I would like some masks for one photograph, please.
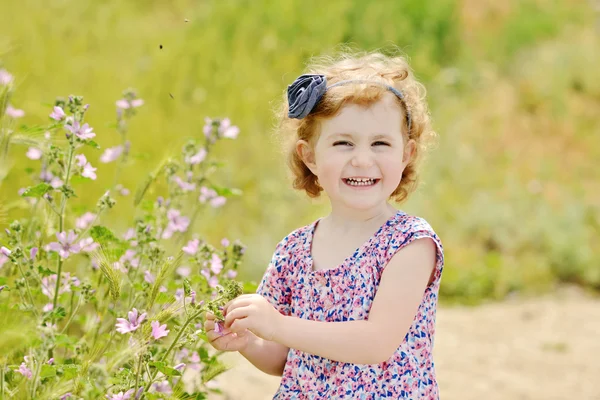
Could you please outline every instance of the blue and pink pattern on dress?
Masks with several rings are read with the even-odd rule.
[[[442,243],[429,224],[423,219],[398,211],[376,233],[341,264],[331,269],[313,271],[311,249],[313,236],[318,220],[291,233],[279,243],[257,291],[275,306],[283,314],[311,320],[334,322],[367,319],[384,268],[397,251],[417,239],[431,238],[437,246],[437,260],[431,283],[427,286],[417,312],[406,336],[393,355],[386,361],[379,364],[354,364],[338,362],[290,348],[280,386],[273,399],[290,400],[319,399],[438,399],[439,395],[432,354],[435,331],[435,320],[439,288],[444,262]]]

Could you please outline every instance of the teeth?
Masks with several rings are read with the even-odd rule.
[[[354,186],[366,186],[371,185],[375,183],[375,179],[363,178],[348,178],[347,181],[348,184]]]

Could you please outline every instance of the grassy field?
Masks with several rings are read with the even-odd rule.
[[[552,290],[558,282],[572,282],[600,290],[600,173],[596,163],[600,156],[600,83],[597,72],[600,61],[600,13],[589,0],[509,0],[502,2],[471,0],[438,0],[434,2],[383,0],[377,2],[293,0],[283,2],[230,0],[182,1],[25,1],[4,3],[0,15],[0,63],[15,76],[17,89],[12,104],[28,113],[21,121],[29,125],[45,123],[55,97],[80,94],[92,105],[88,114],[102,148],[117,144],[118,135],[110,125],[115,119],[114,103],[125,89],[132,86],[146,102],[130,127],[133,157],[120,183],[133,190],[162,159],[180,148],[188,137],[201,135],[205,117],[228,116],[241,130],[238,140],[219,147],[216,154],[228,164],[220,173],[225,181],[244,192],[225,207],[199,217],[193,229],[215,242],[224,237],[240,239],[249,246],[242,278],[259,280],[277,242],[287,233],[327,212],[327,200],[311,201],[292,191],[274,134],[272,110],[277,106],[287,86],[302,70],[309,57],[334,52],[342,43],[363,50],[388,49],[395,44],[408,55],[418,76],[426,83],[439,142],[426,160],[420,190],[400,208],[426,218],[443,239],[446,252],[446,269],[441,291],[445,301],[475,302],[487,298],[498,299],[513,291],[540,292]],[[13,166],[0,187],[0,204],[11,204],[19,188],[30,184],[19,181],[30,162],[24,156],[26,148],[13,147]],[[83,205],[100,196],[113,181],[110,164],[80,200]],[[131,197],[123,199],[108,217],[118,226],[119,216],[134,211]],[[27,211],[10,209],[7,220]],[[95,165],[100,153],[90,151],[88,157]]]

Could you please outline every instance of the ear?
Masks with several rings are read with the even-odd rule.
[[[307,141],[303,140],[298,140],[296,144],[296,152],[300,158],[311,171],[312,173],[316,175],[316,167],[314,151],[312,147]]]
[[[415,154],[416,150],[416,142],[412,139],[410,139],[407,143],[404,148],[403,157],[403,163],[406,165],[412,160]]]

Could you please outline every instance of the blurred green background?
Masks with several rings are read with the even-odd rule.
[[[201,136],[205,117],[228,117],[242,130],[237,140],[220,143],[216,154],[228,164],[219,174],[224,183],[242,189],[244,195],[198,219],[193,229],[216,243],[223,237],[241,239],[248,247],[242,278],[259,280],[278,241],[289,232],[328,212],[327,200],[312,201],[291,189],[286,167],[273,134],[273,109],[278,106],[286,86],[301,73],[310,57],[331,53],[344,44],[363,50],[402,48],[426,87],[439,142],[424,162],[421,189],[399,208],[427,219],[444,241],[447,262],[441,290],[443,301],[477,302],[483,299],[498,299],[516,291],[534,294],[553,290],[561,282],[576,283],[593,290],[600,290],[600,139],[600,78],[600,11],[596,2],[579,0],[439,0],[319,1],[311,0],[259,1],[228,0],[116,1],[3,1],[0,12],[0,63],[15,76],[16,92],[11,103],[28,114],[20,121],[29,125],[46,123],[55,97],[78,93],[92,106],[87,115],[102,148],[118,144],[118,133],[108,125],[115,120],[115,103],[125,88],[134,87],[145,103],[131,125],[134,159],[120,181],[133,191],[164,156],[179,151],[188,136]],[[115,164],[99,164],[100,152],[88,152],[88,158],[98,169],[98,182],[87,184],[80,200],[92,203],[111,185]],[[23,180],[25,167],[35,165],[24,157],[26,148],[14,148],[20,154],[0,190],[0,203],[15,199],[18,188],[31,184]],[[122,199],[108,217],[121,232],[132,210],[133,195]]]

